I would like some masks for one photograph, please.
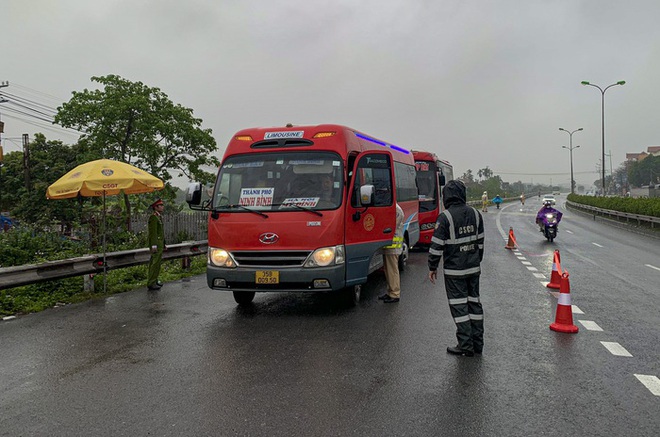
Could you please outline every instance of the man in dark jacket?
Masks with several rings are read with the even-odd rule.
[[[453,180],[447,183],[443,189],[443,201],[445,209],[438,217],[428,256],[429,278],[433,284],[437,278],[437,268],[443,255],[444,280],[451,313],[457,328],[456,334],[458,341],[457,347],[448,347],[446,352],[456,355],[472,356],[476,353],[481,355],[483,348],[483,312],[479,292],[480,264],[483,258],[484,248],[484,227],[481,214],[474,208],[466,205],[466,187],[461,181]]]

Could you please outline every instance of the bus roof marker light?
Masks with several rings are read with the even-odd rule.
[[[410,154],[410,151],[407,150],[391,144],[388,144],[365,135],[357,132],[354,132],[356,136],[362,139],[375,143],[384,147],[387,147],[405,154]]]
[[[333,131],[329,131],[331,132],[319,132],[314,135],[313,138],[325,138],[333,136],[337,133]]]
[[[409,154],[411,152],[406,149],[390,144],[389,147],[393,149],[403,153],[405,154]]]

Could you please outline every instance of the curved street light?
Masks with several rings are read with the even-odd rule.
[[[602,98],[601,105],[601,110],[602,118],[601,116],[602,126],[602,164],[603,162],[602,171],[602,180],[601,178],[602,194],[604,197],[605,193],[605,168],[604,164],[605,160],[605,139],[604,116],[604,99],[605,91],[611,87],[618,85],[623,85],[627,82],[621,80],[604,88],[604,89],[597,85],[591,83],[587,81],[582,81],[581,84],[587,86],[591,86],[597,88],[601,93]]]
[[[580,145],[573,147],[572,142],[572,135],[576,132],[584,130],[581,128],[571,131],[565,129],[560,127],[559,130],[567,132],[569,135],[569,147],[563,146],[561,147],[568,149],[570,153],[570,166],[571,188],[571,194],[574,194],[574,189],[575,185],[573,169],[573,162],[572,153],[573,149],[579,148]]]

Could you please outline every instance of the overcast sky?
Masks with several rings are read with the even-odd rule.
[[[488,166],[506,181],[542,182],[569,185],[568,134],[557,129],[585,129],[573,135],[575,180],[589,185],[599,177],[596,170],[601,154],[601,92],[597,89],[579,84],[583,79],[603,87],[624,79],[627,84],[610,88],[605,95],[605,141],[615,169],[624,161],[626,152],[640,152],[660,143],[660,1],[558,0],[205,0],[0,0],[2,19],[2,48],[0,52],[0,81],[10,82],[2,91],[28,97],[54,108],[71,97],[71,92],[96,87],[89,78],[113,74],[163,90],[173,102],[193,109],[218,142],[220,158],[231,135],[245,127],[340,123],[402,147],[433,151],[453,164],[456,176]],[[21,121],[32,119],[10,111],[6,102],[0,108],[5,127],[2,142],[6,153],[20,149],[20,134],[42,132],[49,138],[72,143],[77,138],[59,129],[51,130]]]

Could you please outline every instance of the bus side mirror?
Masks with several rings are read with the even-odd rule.
[[[374,185],[364,185],[360,187],[360,204],[363,206],[370,206],[374,204],[375,194],[375,189]]]
[[[201,201],[202,188],[201,183],[191,183],[188,187],[186,193],[186,202],[191,206],[195,206],[200,205]]]
[[[374,185],[364,185],[360,187],[360,206],[366,207],[364,211],[356,211],[352,216],[353,221],[359,221],[362,213],[366,211],[367,208],[375,203],[375,189]]]
[[[445,175],[441,173],[439,178],[440,184],[440,186],[444,186],[446,183]]]

